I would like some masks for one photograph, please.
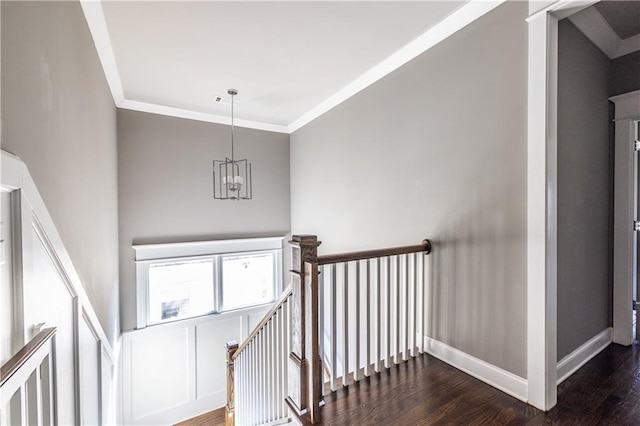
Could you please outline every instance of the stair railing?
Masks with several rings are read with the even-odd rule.
[[[318,423],[326,383],[332,392],[424,352],[426,331],[427,265],[424,255],[431,253],[431,242],[427,239],[418,245],[322,256],[316,254],[320,243],[314,235],[295,235],[291,242],[291,285],[241,346],[234,342],[227,343],[227,392],[226,423],[246,425],[274,424],[289,421],[289,412],[305,423]]]
[[[55,339],[56,327],[42,330],[0,368],[0,424],[23,425],[29,424],[44,425],[57,425],[55,406],[56,393],[55,370]]]
[[[319,287],[321,304],[320,315],[322,351],[326,371],[325,380],[329,390],[324,385],[322,390],[333,391],[419,355],[425,351],[427,279],[425,255],[431,252],[430,240],[425,240],[419,245],[324,256],[317,257],[321,273]]]
[[[293,289],[289,286],[244,342],[240,346],[235,342],[227,342],[227,403],[225,411],[226,424],[253,425],[286,423],[289,418],[288,407],[284,401],[287,394],[287,357],[291,332],[290,323],[290,301]]]

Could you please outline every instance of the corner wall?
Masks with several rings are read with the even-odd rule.
[[[288,235],[290,227],[289,151],[289,135],[235,127],[235,146],[237,158],[247,158],[252,162],[253,184],[253,199],[246,201],[213,200],[212,161],[230,155],[230,126],[118,109],[118,144],[121,302],[121,315],[123,330],[135,329],[136,314],[135,259],[132,244],[162,243]]]
[[[76,269],[109,340],[113,344],[120,331],[118,311],[118,243],[116,110],[79,2],[23,2],[1,1],[1,37],[2,149],[19,156],[29,169]]]
[[[640,51],[636,51],[636,52],[611,60],[611,77],[609,91],[609,95],[613,96],[630,92],[637,90],[640,90]]]
[[[430,314],[430,337],[521,377],[526,377],[526,269],[527,25],[528,3],[509,1],[291,135],[292,231],[317,234],[323,243],[319,251],[326,253],[417,243],[427,237],[434,241]]]
[[[558,341],[557,357],[559,361],[612,324],[612,264],[610,236],[613,232],[612,214],[613,204],[613,147],[609,133],[610,125],[608,93],[610,70],[610,60],[566,19],[558,22],[559,40],[558,86],[558,281],[557,289]]]

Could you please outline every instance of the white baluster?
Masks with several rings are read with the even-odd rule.
[[[392,265],[391,257],[387,257],[387,294],[386,292],[387,300],[387,346],[386,361],[385,366],[387,369],[390,368],[391,362],[391,332],[392,328],[391,323],[391,263]]]
[[[240,352],[236,357],[234,364],[235,364],[234,370],[234,397],[235,417],[237,424],[242,424],[243,418],[243,409],[245,404],[245,400],[242,396],[244,389],[244,375],[245,371],[244,362],[244,353]]]
[[[376,271],[377,269],[376,278],[376,308],[377,306],[376,315],[376,319],[377,323],[376,330],[377,336],[376,341],[376,345],[377,351],[376,356],[375,371],[380,372],[381,368],[380,368],[382,357],[381,348],[382,344],[381,337],[381,319],[382,315],[381,294],[382,279],[381,278],[381,259],[377,257],[376,262]]]
[[[267,386],[265,387],[267,400],[267,421],[273,421],[274,419],[273,407],[274,403],[273,398],[274,394],[273,389],[274,378],[273,359],[274,340],[272,334],[272,320],[269,320],[265,326],[266,337],[267,361]]]
[[[365,374],[368,378],[370,376],[371,354],[371,329],[372,325],[371,316],[371,268],[370,260],[367,258],[366,265],[367,272],[366,287],[365,305],[366,311],[366,345],[365,368]]]
[[[331,280],[330,284],[331,298],[331,337],[330,335],[331,343],[331,391],[337,391],[337,268],[336,264],[331,264]]]
[[[400,276],[401,272],[400,257],[395,255],[396,277],[395,285],[396,293],[396,306],[395,319],[396,345],[394,355],[394,363],[399,365],[399,357],[401,350],[400,344],[401,338],[401,331],[400,327],[401,321],[400,315],[401,307],[401,295],[400,291],[401,287],[401,278]]]
[[[321,376],[322,390],[321,390],[323,397],[325,394],[325,388],[324,369],[324,365],[326,357],[324,345],[325,335],[324,331],[325,323],[325,315],[324,311],[325,307],[325,290],[324,292],[325,271],[326,269],[324,264],[320,268],[320,273],[318,281],[319,325],[319,351],[321,359],[321,368],[322,372]]]
[[[262,423],[262,406],[263,408],[261,387],[262,381],[262,351],[260,338],[261,334],[259,332],[256,337],[255,348],[254,347],[255,364],[254,362],[257,382],[257,386],[254,391],[255,395],[254,401],[256,401],[256,405],[255,416],[252,423],[257,424]]]
[[[345,262],[343,265],[343,333],[343,343],[342,347],[343,351],[343,371],[342,380],[344,388],[348,385],[349,363],[349,348],[348,344],[349,324],[349,314],[348,281],[349,265]]]
[[[276,313],[274,317],[274,322],[275,340],[274,344],[275,350],[275,399],[275,407],[276,419],[282,419],[281,402],[282,397],[281,393],[281,382],[282,374],[280,361],[282,356],[281,331],[280,321],[281,317],[282,307]]]
[[[426,347],[425,340],[427,335],[426,328],[426,319],[428,314],[427,309],[428,304],[427,304],[426,271],[425,267],[427,262],[426,256],[422,255],[420,260],[421,272],[421,281],[422,293],[421,297],[422,307],[422,312],[421,316],[422,322],[422,328],[420,336],[420,345],[422,349],[422,353],[426,353]]]
[[[36,368],[31,374],[25,383],[26,385],[26,405],[27,423],[30,425],[40,425],[39,416],[39,389],[40,391],[39,369]]]
[[[51,362],[52,358],[52,352],[53,348],[50,340],[48,344],[50,353],[46,356],[41,365],[42,385],[42,397],[43,419],[43,425],[48,426],[53,424],[53,383],[52,366]]]
[[[404,261],[404,278],[403,282],[404,300],[403,315],[404,313],[404,335],[403,360],[408,360],[409,354],[409,258],[407,254],[403,255]]]
[[[283,395],[286,397],[288,394],[288,358],[290,350],[290,337],[291,333],[290,316],[290,304],[289,299],[284,307],[283,320],[283,332],[284,348],[285,348],[282,360],[283,378]],[[284,409],[284,413],[283,417],[288,417],[289,413],[289,406],[282,399],[282,406]]]
[[[256,335],[252,342],[252,352],[251,356],[252,360],[252,376],[254,379],[254,385],[251,391],[251,397],[250,399],[252,408],[252,412],[249,424],[254,424],[258,423],[259,417],[259,394],[258,390],[259,382],[259,365],[258,340],[258,336]]]
[[[355,360],[353,376],[356,383],[359,379],[360,355],[360,288],[360,261],[356,261],[356,267],[355,290],[356,291],[355,298],[356,305],[355,314]]]
[[[248,424],[250,418],[249,411],[250,413],[251,398],[250,389],[251,391],[250,382],[250,365],[251,359],[249,350],[243,353],[243,362],[245,371],[243,383],[244,383],[244,388],[242,393],[243,397],[243,403],[244,407],[243,411],[243,421],[239,424]]]
[[[411,341],[411,356],[416,357],[418,354],[418,348],[416,345],[416,334],[418,334],[418,258],[419,254],[414,252],[413,257],[413,334],[413,338]]]
[[[267,370],[268,370],[266,362],[267,355],[266,354],[266,341],[265,330],[263,329],[260,333],[260,347],[261,381],[259,390],[261,394],[261,403],[260,422],[263,423],[267,420],[267,391],[266,393],[267,385]]]
[[[257,395],[254,388],[255,384],[255,360],[256,362],[255,354],[255,340],[251,342],[251,343],[246,354],[248,369],[248,381],[249,385],[245,391],[245,404],[248,406],[246,412],[247,424],[252,424],[255,420],[255,412],[256,406],[255,401]]]

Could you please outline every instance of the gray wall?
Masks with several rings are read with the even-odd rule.
[[[508,2],[294,133],[291,140],[292,233],[316,233],[322,241],[321,253],[412,244],[429,237],[434,241],[429,334],[436,339],[522,377],[526,377],[526,272],[527,23],[527,2]]]
[[[611,78],[609,90],[609,94],[610,96],[626,93],[631,91],[640,90],[640,51],[635,52],[615,59],[611,60]]]
[[[558,162],[558,280],[557,293],[558,331],[558,361],[591,338],[611,325],[612,305],[612,262],[610,240],[612,230],[612,144],[609,138],[609,113],[608,90],[610,74],[610,60],[567,20],[561,20],[559,25]]]
[[[212,160],[230,155],[230,126],[221,125],[126,110],[118,110],[118,129],[121,315],[123,330],[135,329],[135,272],[133,244],[157,243],[265,236],[284,236],[290,232],[289,135],[235,127],[236,157],[249,159],[252,163],[254,199],[247,201],[228,201],[214,200],[212,194]]]
[[[118,258],[116,110],[79,2],[2,2],[1,48],[2,62],[2,148],[19,156],[26,164],[38,188],[77,270],[89,297],[107,335],[112,342],[119,332],[118,315]]]

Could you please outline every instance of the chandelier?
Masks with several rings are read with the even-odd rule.
[[[252,199],[252,184],[251,163],[246,159],[236,160],[234,152],[234,98],[239,92],[234,89],[230,89],[226,92],[231,96],[231,158],[226,158],[223,160],[213,160],[213,187],[214,199],[227,200],[247,200]]]

